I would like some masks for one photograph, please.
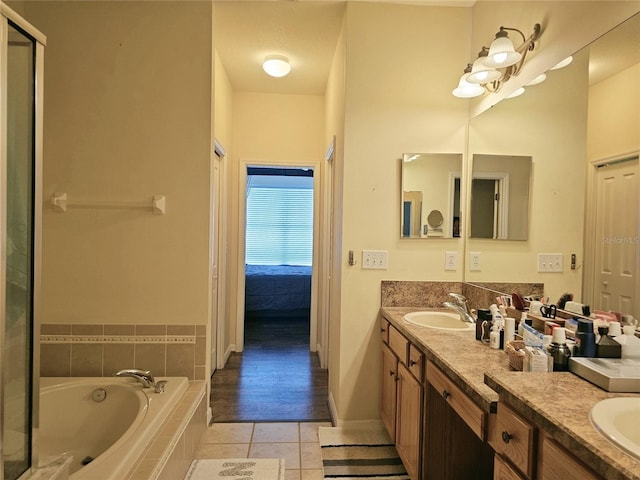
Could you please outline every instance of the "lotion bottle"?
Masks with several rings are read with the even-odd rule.
[[[569,348],[566,343],[566,332],[564,327],[557,327],[553,329],[552,340],[547,349],[547,351],[553,360],[553,371],[569,371],[569,360],[571,353]]]

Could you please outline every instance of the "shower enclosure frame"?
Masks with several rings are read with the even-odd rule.
[[[7,92],[8,80],[7,69],[9,30],[10,26],[18,30],[33,42],[34,50],[34,77],[32,135],[32,155],[33,167],[32,190],[33,194],[32,215],[32,253],[31,283],[32,287],[31,310],[31,338],[25,340],[26,347],[30,349],[31,371],[31,395],[30,401],[31,431],[24,433],[30,437],[30,453],[29,466],[19,478],[27,476],[38,464],[37,444],[39,420],[39,381],[40,359],[39,341],[41,308],[40,302],[41,294],[42,209],[43,204],[42,185],[43,141],[43,106],[44,48],[46,44],[46,37],[33,26],[0,0],[0,306],[0,366],[6,365],[5,331],[6,325],[6,318],[7,216],[7,175],[8,153],[7,118]],[[0,367],[0,420],[5,416],[5,376],[4,367]],[[0,480],[4,480],[4,432],[0,427],[0,452],[1,456]]]

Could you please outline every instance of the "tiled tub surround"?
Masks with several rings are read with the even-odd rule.
[[[119,370],[127,368],[137,368],[151,371],[154,376],[184,376],[192,380],[206,380],[206,325],[110,324],[42,324],[40,338],[41,376],[99,376],[110,376]]]
[[[486,344],[476,341],[474,331],[457,332],[429,329],[413,325],[403,320],[403,315],[420,307],[383,307],[379,313],[414,344],[481,408],[486,412],[496,412],[499,392],[508,396],[509,403],[519,408],[518,412],[535,423],[559,443],[570,449],[573,454],[597,473],[608,480],[630,479],[640,480],[640,461],[624,453],[599,435],[589,423],[588,413],[592,405],[600,399],[622,395],[608,393],[569,373],[556,373],[540,374],[513,372],[509,366],[508,358],[504,351],[490,349]]]
[[[123,480],[172,480],[184,478],[192,461],[195,456],[195,452],[207,428],[206,412],[208,407],[206,399],[206,385],[204,381],[192,381],[180,402],[167,418],[136,464]]]

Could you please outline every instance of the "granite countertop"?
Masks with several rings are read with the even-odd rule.
[[[514,371],[510,368],[507,355],[504,351],[491,349],[488,345],[475,340],[475,331],[454,332],[430,329],[413,325],[402,319],[407,312],[435,309],[429,308],[382,307],[380,313],[424,353],[427,358],[440,368],[484,411],[495,412],[499,395],[525,418],[540,427],[584,463],[607,480],[629,479],[640,480],[640,461],[616,447],[593,428],[589,420],[589,410],[599,401],[606,398],[624,396],[640,396],[636,394],[609,393],[569,372],[541,373],[526,373]]]

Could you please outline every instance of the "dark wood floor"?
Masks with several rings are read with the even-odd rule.
[[[212,422],[273,422],[296,421],[330,421],[327,399],[328,371],[320,368],[317,354],[309,352],[309,315],[278,315],[260,316],[247,314],[245,320],[245,347],[243,353],[232,353],[225,368],[217,370],[212,377],[211,398]]]

